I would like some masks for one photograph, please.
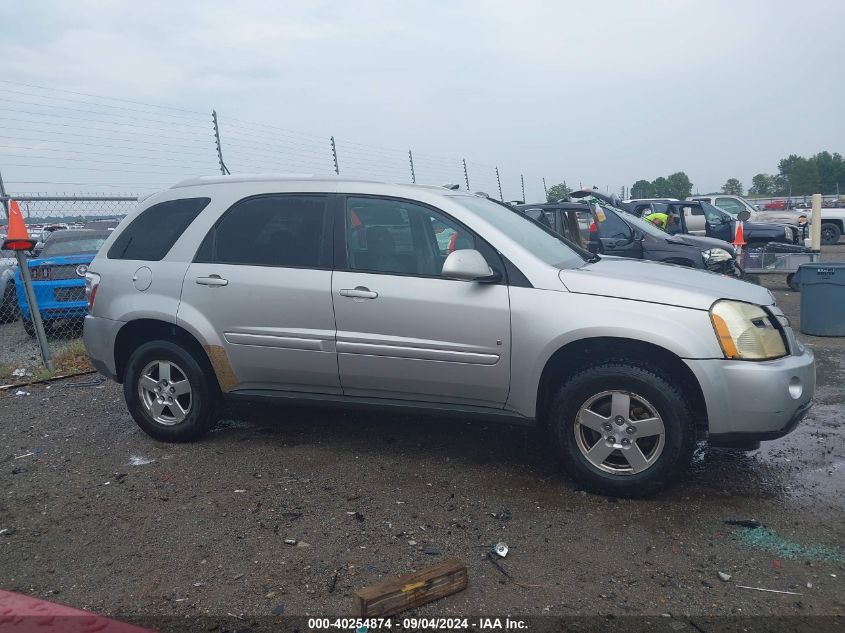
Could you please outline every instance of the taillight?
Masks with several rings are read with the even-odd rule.
[[[589,232],[592,233],[597,233],[598,231],[597,225],[595,222],[591,222],[590,226],[589,227]]]
[[[87,272],[85,276],[85,296],[87,300],[87,312],[92,315],[95,300],[100,281],[100,276],[95,273]]]

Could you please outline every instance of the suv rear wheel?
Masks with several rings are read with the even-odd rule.
[[[208,374],[191,352],[178,345],[168,341],[159,340],[147,343],[136,349],[129,358],[124,376],[124,396],[131,415],[139,426],[148,434],[157,440],[171,442],[182,442],[194,440],[206,433],[214,423],[218,395],[215,384],[211,383]]]
[[[551,428],[566,470],[588,488],[599,493],[624,497],[639,497],[651,495],[669,484],[680,470],[688,465],[695,445],[695,436],[690,410],[679,388],[658,369],[628,361],[611,361],[582,369],[561,386],[553,401],[550,413]]]

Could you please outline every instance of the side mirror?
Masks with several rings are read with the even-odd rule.
[[[494,271],[490,268],[482,254],[478,251],[473,249],[462,249],[451,252],[446,259],[443,265],[442,272],[442,276],[447,278],[468,281],[493,281],[496,277]]]
[[[742,210],[744,211],[740,211],[737,215],[738,220],[743,221],[747,221],[751,217],[751,213],[747,210]]]

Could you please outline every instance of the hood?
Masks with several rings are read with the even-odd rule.
[[[95,256],[95,253],[84,253],[86,254],[64,255],[42,258],[35,258],[28,261],[28,267],[43,266],[49,266],[73,264],[78,264],[83,263],[87,264],[91,262]]]
[[[600,261],[575,269],[565,269],[560,271],[559,277],[567,289],[574,293],[613,297],[704,310],[708,310],[718,299],[734,299],[760,305],[772,305],[775,299],[766,288],[725,276],[696,269],[669,264],[625,258],[603,257]]]
[[[668,237],[667,241],[674,243],[680,243],[699,248],[703,251],[716,248],[720,248],[726,250],[732,254],[736,254],[734,248],[731,244],[719,239],[708,237],[678,233]]]

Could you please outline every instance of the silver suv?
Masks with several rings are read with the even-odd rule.
[[[423,410],[538,425],[548,433],[565,467],[590,489],[628,497],[649,494],[668,483],[690,459],[696,440],[747,448],[790,432],[810,407],[815,385],[814,355],[799,342],[768,290],[722,276],[681,267],[590,255],[507,206],[481,196],[442,188],[337,179],[227,176],[189,180],[148,198],[114,231],[90,266],[84,340],[96,369],[122,383],[129,411],[144,431],[162,441],[193,441],[213,426],[221,399],[260,398]]]

